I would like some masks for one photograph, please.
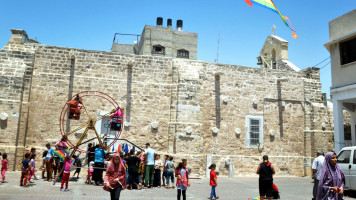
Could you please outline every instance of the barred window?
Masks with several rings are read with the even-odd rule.
[[[160,45],[157,45],[153,46],[153,54],[160,54],[165,55],[165,47],[164,47]]]
[[[180,58],[189,58],[189,51],[182,49],[180,50],[178,50],[177,53],[177,57]]]
[[[263,117],[261,116],[252,116],[248,115],[247,117],[246,115],[246,147],[256,146],[264,144],[263,143]]]

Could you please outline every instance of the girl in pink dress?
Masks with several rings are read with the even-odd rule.
[[[64,159],[64,163],[63,178],[62,179],[60,191],[68,191],[68,183],[70,175],[71,170],[72,158],[70,156],[66,156],[65,161]],[[66,184],[66,188],[64,190],[63,187],[64,183]]]
[[[1,163],[2,167],[1,168],[1,172],[2,178],[1,182],[4,183],[5,179],[5,173],[7,170],[8,162],[7,158],[7,154],[5,153],[2,155],[3,159]]]
[[[186,191],[189,186],[190,186],[189,177],[189,172],[186,166],[187,166],[187,161],[186,159],[182,159],[182,160],[178,165],[176,168],[176,170],[175,174],[177,178],[177,184],[176,182],[177,190],[177,199],[180,200],[181,195],[183,198],[183,200],[186,200]]]
[[[31,168],[30,170],[29,168],[29,174],[30,172],[28,179],[29,182],[32,183],[34,183],[30,181],[31,177],[34,176],[35,170],[35,162],[36,154],[32,154],[30,158]]]

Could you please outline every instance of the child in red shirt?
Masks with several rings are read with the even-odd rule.
[[[2,178],[1,182],[4,183],[5,179],[5,173],[7,170],[8,161],[7,160],[7,154],[5,153],[2,155],[3,159],[1,163],[2,167],[1,168],[1,172]]]
[[[211,164],[209,168],[210,170],[211,168],[210,175],[210,184],[212,187],[211,191],[210,200],[215,199],[217,199],[220,198],[216,196],[215,188],[217,187],[217,178],[215,170],[216,168],[216,164]]]

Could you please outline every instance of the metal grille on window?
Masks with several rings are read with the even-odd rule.
[[[257,145],[259,142],[260,124],[260,120],[250,119],[250,145]]]
[[[182,58],[189,58],[189,51],[183,50],[178,50],[177,55],[177,57]]]
[[[153,46],[153,53],[156,54],[165,54],[165,47],[161,46]]]

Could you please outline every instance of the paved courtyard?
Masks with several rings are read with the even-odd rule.
[[[0,183],[0,200],[7,200],[14,199],[19,200],[27,199],[36,200],[76,199],[75,200],[83,199],[88,200],[95,199],[110,200],[109,193],[103,190],[102,187],[90,185],[84,183],[84,177],[77,179],[72,179],[69,183],[70,192],[63,192],[59,191],[60,183],[54,184],[41,180],[36,180],[26,188],[20,187],[19,184],[20,172],[6,172],[7,179],[7,183]],[[233,179],[218,177],[218,182],[217,193],[221,200],[246,200],[258,195],[257,183],[258,177],[237,177]],[[275,184],[279,187],[281,199],[306,200],[312,198],[312,188],[313,184],[311,178],[285,177],[275,177]],[[138,190],[125,190],[122,192],[121,199],[126,200],[165,200],[176,199],[176,189],[155,188],[154,189]],[[205,179],[191,179],[191,188],[188,188],[187,195],[187,200],[206,200],[210,193],[209,180]],[[349,193],[345,199],[356,199],[356,193]],[[36,174],[40,177],[39,173]]]

